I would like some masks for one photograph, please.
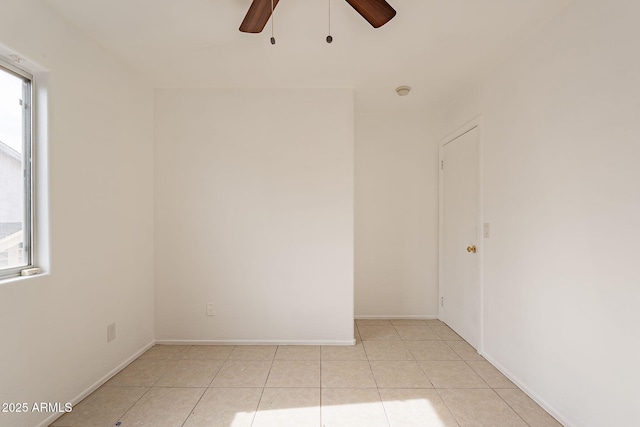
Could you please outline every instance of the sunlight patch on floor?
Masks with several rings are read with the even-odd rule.
[[[429,425],[435,427],[445,427],[451,424],[444,421],[440,416],[436,407],[427,399],[389,400],[384,401],[378,400],[356,402],[340,404],[314,404],[306,406],[297,405],[294,401],[287,403],[278,399],[263,399],[260,403],[252,423],[248,421],[255,415],[251,412],[238,412],[229,427],[238,427],[250,425],[256,427],[317,426],[321,419],[323,427],[335,427],[339,426],[352,427],[370,427],[394,425],[400,425],[408,427]],[[296,400],[300,399],[305,400],[309,398],[312,389],[296,389],[307,396],[288,396]],[[371,389],[373,393],[377,394],[377,390]],[[350,390],[339,390],[347,393]],[[428,390],[434,394],[436,390]]]

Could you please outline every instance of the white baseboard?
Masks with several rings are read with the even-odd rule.
[[[155,344],[174,345],[314,345],[337,346],[351,346],[355,345],[355,339],[351,340],[157,340]]]
[[[156,341],[151,341],[133,355],[123,361],[119,365],[78,395],[69,401],[74,406],[76,405],[81,401],[96,390],[114,376],[126,367],[154,345]],[[64,414],[60,413],[54,413],[38,425],[38,427],[45,427],[49,425]]]
[[[481,353],[481,355],[516,385],[526,394],[559,422],[565,427],[575,427],[575,425],[570,422],[559,413],[553,406],[549,404],[540,396],[536,393],[493,358],[485,353]]]
[[[403,319],[412,320],[429,320],[438,319],[438,315],[354,315],[355,319],[368,320],[388,320],[386,319],[395,320],[405,320]]]

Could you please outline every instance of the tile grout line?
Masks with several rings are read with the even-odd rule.
[[[126,415],[136,404],[140,402],[141,399],[153,389],[155,385],[177,362],[175,361],[178,359],[172,359],[166,358],[168,359],[158,359],[161,360],[173,360],[173,364],[161,375],[158,378],[153,384],[149,386],[145,392],[130,406],[126,409],[124,413],[116,420],[116,423],[126,416]],[[140,360],[144,353],[140,356],[135,360]],[[154,347],[151,347],[148,351]],[[131,386],[134,387],[136,386]]]
[[[409,351],[412,355],[413,356],[416,363],[420,369],[424,376],[432,387],[435,389],[435,385],[434,385],[432,380],[429,377],[422,366],[420,362],[411,351],[410,349]]]
[[[442,397],[439,390],[444,390],[444,388],[437,388],[433,382],[429,377],[420,363],[418,364],[425,376],[431,384],[433,388],[447,409],[454,419],[456,423],[460,426],[460,424],[458,420],[449,406]],[[478,375],[485,384],[490,387],[489,384],[482,378],[473,369],[456,351],[450,346],[446,340],[442,339],[440,341],[445,343],[461,360],[458,360],[464,362],[472,371]],[[488,388],[471,388],[474,389],[485,390]],[[452,390],[456,388],[447,389],[447,390]],[[438,361],[436,360],[427,360],[430,361]],[[435,333],[439,336],[437,332]]]
[[[164,360],[168,360],[172,361],[172,363],[163,374],[161,374],[158,378],[151,386],[151,388],[156,387],[156,385],[163,377],[167,375],[172,368],[177,364],[179,360],[182,360],[179,358],[174,359],[172,358],[168,357]],[[189,345],[188,345],[186,350],[183,350],[185,353],[189,351],[189,349],[193,346]]]
[[[492,390],[508,407],[524,422],[527,426],[531,427],[531,425],[521,416],[519,412],[514,409],[501,395],[494,390],[496,389],[492,389]]]
[[[191,416],[194,412],[194,410],[200,402],[204,396],[204,395],[207,391],[207,388],[204,388],[203,392],[197,401],[194,405],[189,412],[187,416],[181,425],[181,427],[183,427],[187,422]]]
[[[447,341],[444,341],[448,348],[450,348],[460,359],[461,360],[467,360],[451,346]]]
[[[390,420],[385,406],[380,393],[380,389],[378,385],[377,380],[373,372],[373,370],[371,366],[371,361],[364,345],[363,343],[363,350],[365,353],[371,374],[373,379],[376,386],[376,391],[380,400],[387,424],[387,426],[391,426]]]
[[[227,360],[231,352],[229,352],[223,360],[222,363],[216,372],[200,397],[193,407],[188,415],[184,421],[181,425],[181,427],[185,427],[184,426],[192,415],[194,415],[194,409],[198,406],[202,399],[209,389],[213,381],[220,371],[222,367]],[[220,360],[218,359],[204,359],[207,360]],[[191,360],[189,359],[183,358],[182,360]],[[235,346],[232,346],[232,352]],[[192,359],[195,360],[200,360],[198,359]],[[194,346],[189,346],[192,348]]]
[[[427,375],[416,356],[411,350],[407,348],[407,343],[415,340],[406,340],[401,337],[398,331],[398,326],[404,325],[394,325],[390,323],[400,340],[395,340],[381,339],[372,341],[393,343],[394,342],[402,342],[403,346],[413,359],[404,359],[416,362],[442,402],[454,419],[457,425],[461,425],[443,398],[441,392],[444,390],[491,390],[495,394],[511,409],[526,426],[532,426],[523,417],[520,413],[513,408],[496,390],[522,390],[518,387],[492,387],[469,362],[477,362],[474,358],[467,359],[461,355],[467,353],[467,348],[463,348],[459,354],[450,344],[456,342],[467,343],[464,339],[448,340],[444,340],[436,333],[440,340],[416,340],[418,341],[429,341],[444,342],[449,349],[460,358],[471,371],[481,378],[486,387],[461,388],[436,388]],[[184,427],[193,413],[194,409],[200,404],[206,392],[211,386],[224,365],[230,360],[231,353],[237,346],[231,345],[231,351],[227,353],[224,359],[192,359],[186,358],[190,350],[196,346],[188,345],[186,351],[182,350],[181,356],[171,356],[159,358],[144,358],[148,360],[157,360],[169,362],[167,367],[150,386],[139,386],[135,385],[125,386],[107,386],[105,383],[102,387],[144,387],[146,389],[141,396],[128,406],[116,421],[119,421],[127,415],[152,389],[169,388],[203,388],[201,387],[186,387],[182,386],[168,387],[163,387],[158,385],[181,360],[195,360],[222,361],[219,367],[195,404],[185,419],[180,426]],[[381,394],[381,390],[372,369],[372,364],[375,360],[371,360],[365,347],[364,342],[361,338],[357,322],[354,321],[354,328],[360,339],[356,340],[356,344],[362,345],[362,350],[371,372],[377,392],[384,411],[388,427],[392,424],[383,400]],[[270,366],[263,384],[256,408],[251,421],[252,426],[255,422],[257,417],[258,409],[263,399],[267,383],[279,350],[284,346],[277,345],[270,361]],[[323,415],[322,411],[323,399],[323,390],[326,389],[322,381],[323,363],[323,355],[325,351],[322,345],[318,345],[319,349],[320,377],[320,394],[319,398],[320,406],[319,420],[322,427],[323,427]],[[492,366],[494,365],[482,358],[477,361],[484,361]],[[426,325],[434,332],[434,328],[430,325]],[[436,362],[439,360],[431,360]]]
[[[251,422],[251,427],[255,423],[255,419],[257,415],[260,404],[262,401],[266,387],[271,371],[275,357],[280,346],[278,345],[277,345],[272,358],[271,357],[271,361],[269,369],[263,385],[262,388],[261,394],[252,419]]]
[[[211,386],[213,382],[222,369],[222,368],[229,359],[229,357],[231,353],[235,348],[237,346],[233,345],[235,346],[230,346],[232,347],[230,352],[226,355],[225,359],[222,359],[222,363],[211,380],[208,386],[207,385],[207,389],[211,388]]]
[[[467,360],[462,360],[465,364],[466,366],[470,368],[472,372],[473,372],[486,384],[489,389],[493,390],[493,388],[471,365],[470,366]]]
[[[114,424],[118,422],[141,400],[152,388],[153,387],[145,387],[148,389],[137,399],[126,409],[124,411],[116,420]],[[64,425],[58,425],[60,426],[55,426],[58,427],[67,427]],[[55,420],[50,426],[53,426],[56,422]],[[140,387],[138,386],[128,386],[131,387]],[[94,392],[92,394],[96,392],[94,390]],[[84,401],[86,398],[82,400]]]
[[[445,406],[454,419],[458,426],[461,426],[461,424],[458,419],[453,412],[440,393],[440,391],[441,389],[434,388],[438,396]]]
[[[487,388],[466,388],[466,390],[490,390],[496,395],[523,421],[526,425],[530,427],[530,424],[526,422],[522,416],[504,400],[500,394],[496,392],[494,388],[467,362],[469,361],[465,359],[452,348],[448,343],[448,342],[443,340],[447,345],[450,348],[458,355],[465,364],[467,366],[489,387]],[[455,417],[455,416],[445,401],[442,397],[440,393],[442,389],[434,388],[442,401],[449,410],[450,413]],[[467,341],[461,340],[465,343]],[[457,418],[455,422],[458,422]],[[454,341],[459,341],[458,339]],[[452,388],[448,390],[453,390]]]

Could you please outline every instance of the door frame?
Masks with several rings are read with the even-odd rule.
[[[483,130],[483,116],[477,116],[441,140],[438,145],[439,152],[438,159],[439,183],[439,188],[438,255],[438,318],[443,321],[443,298],[446,294],[444,280],[444,244],[443,240],[444,192],[444,172],[442,167],[444,159],[444,147],[458,138],[476,128],[478,129],[478,176],[477,178],[478,193],[477,207],[478,205],[477,228],[477,241],[476,245],[478,249],[477,263],[477,267],[480,301],[478,301],[480,317],[479,334],[479,341],[477,350],[479,354],[483,354],[484,338],[484,297],[483,266],[484,262],[483,227],[483,190],[484,186],[482,130]]]

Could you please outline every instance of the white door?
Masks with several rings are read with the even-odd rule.
[[[443,145],[441,157],[442,200],[441,247],[442,251],[441,274],[441,319],[468,342],[478,350],[481,338],[481,301],[478,254],[479,207],[479,131],[477,126]]]

